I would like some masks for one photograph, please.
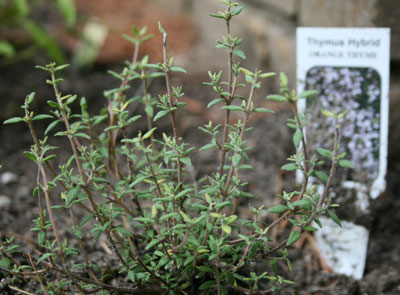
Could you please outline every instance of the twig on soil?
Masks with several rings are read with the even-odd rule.
[[[14,286],[10,286],[10,284],[8,287],[13,290],[20,293],[28,295],[35,295],[35,294],[22,290]]]

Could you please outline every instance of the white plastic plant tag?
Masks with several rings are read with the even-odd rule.
[[[311,125],[308,130],[312,130],[311,134],[315,134],[311,144],[326,144],[328,149],[332,141],[329,136],[334,132],[333,122],[320,113],[320,109],[339,112],[345,110],[349,112],[342,124],[341,134],[342,152],[347,152],[347,157],[356,167],[352,170],[348,169],[341,175],[342,181],[357,183],[363,186],[370,197],[376,198],[387,188],[385,179],[387,164],[388,134],[388,109],[390,42],[390,29],[386,28],[297,28],[297,63],[298,92],[305,90],[314,89],[319,92],[318,98],[299,101],[299,110],[304,111],[307,107],[307,112],[312,114]]]
[[[346,152],[346,159],[353,163],[355,169],[339,168],[334,180],[339,182],[336,196],[332,191],[332,197],[342,200],[348,196],[358,209],[360,215],[368,213],[369,198],[376,198],[387,188],[385,179],[387,166],[388,134],[390,38],[390,29],[386,28],[297,28],[297,89],[299,94],[305,90],[317,90],[318,96],[299,101],[299,110],[312,115],[307,129],[306,140],[310,150],[320,147],[331,149],[333,145],[333,136],[335,125],[332,118],[328,118],[321,113],[321,109],[339,113],[347,110],[348,114],[341,123],[340,136],[341,147],[339,153]],[[368,240],[368,231],[363,227],[342,220],[342,229],[327,218],[321,218],[324,228],[316,233],[317,244],[328,264],[335,272],[352,276],[357,279],[363,278]],[[310,179],[310,183],[323,190],[323,184],[316,179]],[[298,174],[298,182],[302,180],[301,174]]]
[[[321,217],[320,220],[324,227],[315,233],[315,238],[321,253],[327,264],[334,272],[354,277],[356,279],[361,279],[363,276],[366,260],[368,239],[369,233],[366,228],[346,221],[342,221],[342,228],[341,228],[329,218]]]

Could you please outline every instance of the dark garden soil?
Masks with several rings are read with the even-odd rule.
[[[363,280],[359,280],[323,271],[310,241],[305,241],[301,249],[293,248],[289,251],[292,258],[293,271],[289,272],[284,268],[285,276],[296,283],[280,290],[277,294],[324,294],[357,295],[400,294],[400,188],[398,184],[400,163],[398,141],[399,130],[396,124],[391,124],[388,181],[387,192],[372,203],[369,215],[370,225],[370,237],[366,267]],[[33,233],[29,231],[32,219],[38,217],[37,201],[32,195],[37,175],[37,168],[23,155],[23,151],[30,148],[31,140],[27,127],[21,124],[4,127],[0,125],[0,162],[3,166],[0,173],[0,239],[6,238],[5,231],[35,240]],[[247,188],[257,196],[251,202],[255,207],[263,204],[267,207],[277,202],[276,194],[284,188],[291,189],[294,185],[294,175],[281,173],[279,168],[293,151],[290,132],[285,125],[285,121],[290,115],[288,110],[279,105],[268,105],[276,110],[278,114],[255,118],[250,122],[254,128],[247,137],[249,145],[253,148],[250,154],[254,168],[243,176],[249,183]],[[47,110],[46,101],[52,97],[49,87],[45,83],[45,77],[31,65],[23,64],[15,64],[0,70],[0,122],[11,116],[23,114],[19,107],[23,102],[25,95],[32,91],[37,91],[37,101],[34,107],[40,110]],[[191,145],[198,146],[206,143],[207,139],[196,128],[212,119],[219,121],[221,117],[220,113],[204,111],[208,100],[214,98],[201,84],[207,77],[192,77],[191,80],[176,79],[175,84],[183,83],[186,94],[185,98],[188,104],[188,110],[181,113],[179,117],[181,134]],[[115,87],[117,83],[107,75],[105,68],[99,67],[83,73],[71,72],[66,73],[67,82],[62,86],[66,91],[86,96],[93,111],[99,110],[105,103],[102,93],[104,89]],[[192,156],[196,176],[212,171],[216,167],[214,154],[206,151],[201,153],[194,152]],[[112,268],[115,259],[105,253],[103,248],[89,241],[88,246],[89,255],[95,259],[103,261],[105,267]],[[10,289],[4,273],[0,272],[0,294],[18,294],[15,290]],[[240,204],[239,212],[244,215],[248,214],[248,201]],[[57,216],[61,232],[68,233],[68,228],[62,228],[64,216]],[[31,293],[33,285],[19,285],[19,287]],[[264,263],[255,263],[251,268],[262,270]],[[163,121],[160,129],[168,130],[167,123]],[[38,134],[42,133],[44,127],[38,124]],[[159,87],[155,82],[154,87],[156,92]],[[67,151],[68,147],[65,143],[61,143]],[[23,245],[24,241],[20,239],[19,244]],[[28,244],[25,249],[32,250]],[[63,158],[62,150],[59,158]],[[347,217],[349,212],[344,212]]]

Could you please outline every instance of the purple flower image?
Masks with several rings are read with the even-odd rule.
[[[331,140],[330,136],[334,131],[333,118],[327,118],[321,114],[320,109],[340,112],[347,110],[348,114],[341,124],[341,139],[342,143],[341,152],[347,152],[346,158],[355,165],[355,170],[343,175],[343,180],[350,180],[360,182],[371,182],[377,177],[379,156],[380,124],[380,110],[381,80],[379,75],[374,69],[370,68],[328,67],[314,67],[307,73],[306,82],[306,89],[316,89],[319,93],[319,97],[307,101],[307,107],[313,115],[309,127],[313,130],[310,134],[317,132],[313,138],[307,138],[314,147],[321,144],[330,149]]]

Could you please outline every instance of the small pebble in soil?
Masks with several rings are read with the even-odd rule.
[[[6,171],[0,175],[0,183],[6,185],[10,183],[16,182],[17,180],[17,176],[14,174],[8,171]]]
[[[8,210],[11,204],[11,201],[9,197],[4,195],[0,195],[0,209],[4,210]]]

